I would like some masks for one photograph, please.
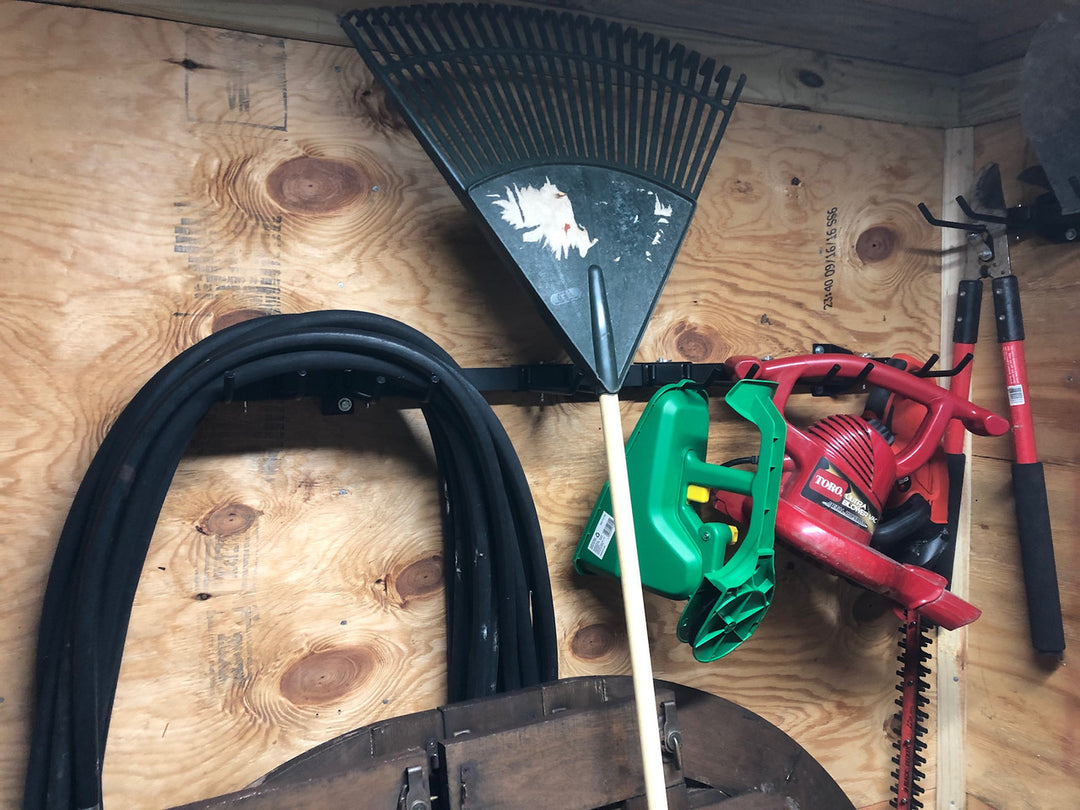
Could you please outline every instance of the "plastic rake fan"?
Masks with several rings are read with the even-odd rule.
[[[385,85],[428,153],[467,207],[472,209],[509,266],[517,270],[574,362],[592,371],[608,390],[617,390],[627,372],[693,215],[695,204],[745,78],[729,86],[730,69],[681,46],[615,23],[562,13],[496,5],[446,4],[351,11],[342,24],[375,76]],[[598,356],[589,285],[589,267],[602,269],[614,346],[614,369]]]

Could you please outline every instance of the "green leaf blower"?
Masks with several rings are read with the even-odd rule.
[[[708,394],[697,384],[686,380],[660,389],[651,398],[625,446],[643,587],[673,600],[689,599],[678,624],[678,638],[692,646],[695,659],[706,663],[730,653],[754,632],[771,602],[775,584],[774,529],[785,446],[786,422],[772,400],[775,384],[759,380],[739,380],[724,397],[731,409],[755,425],[761,435],[757,469],[753,472],[705,462],[709,430]],[[574,566],[579,573],[619,576],[609,486],[605,484],[574,554]],[[750,497],[750,518],[741,538],[735,527],[723,522],[704,522],[696,505],[710,501],[710,490],[722,490]]]

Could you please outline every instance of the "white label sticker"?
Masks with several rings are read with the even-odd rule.
[[[1007,385],[1008,399],[1010,407],[1014,406],[1023,405],[1025,402],[1023,387],[1020,385]]]
[[[541,188],[531,186],[506,188],[506,198],[496,198],[493,204],[501,208],[503,220],[518,230],[524,230],[522,237],[525,243],[539,243],[547,247],[558,260],[566,259],[571,249],[576,249],[582,259],[599,240],[590,237],[588,231],[576,221],[572,204],[568,196],[548,180]]]
[[[602,512],[596,528],[588,544],[588,550],[599,559],[603,559],[609,546],[615,531],[615,524],[611,515],[606,512]]]

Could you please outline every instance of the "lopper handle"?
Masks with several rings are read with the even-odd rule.
[[[966,459],[964,453],[945,453],[948,487],[947,512],[947,528],[950,541],[946,546],[942,556],[933,567],[936,571],[944,576],[951,586],[955,561],[956,544],[959,533],[959,526],[966,466]]]
[[[1028,463],[1013,463],[1012,468],[1012,481],[1032,644],[1033,648],[1040,653],[1058,655],[1064,651],[1065,643],[1058,582],[1043,467],[1040,462]]]
[[[958,533],[966,464],[964,452],[965,428],[959,421],[953,420],[946,429],[943,440],[948,482],[947,521],[948,534],[951,539],[935,568],[951,583],[955,557],[955,550]],[[958,284],[954,323],[952,360],[954,364],[967,355],[974,357],[974,351],[978,338],[983,290],[982,279],[962,279]],[[949,390],[956,396],[966,400],[970,398],[971,381],[974,362],[968,362],[949,382]]]
[[[1002,349],[1016,459],[1012,467],[1013,490],[1030,626],[1032,646],[1040,653],[1060,655],[1064,649],[1064,632],[1043,465],[1037,459],[1023,344],[1024,332],[1017,277],[1010,275],[993,279],[992,285],[997,335]]]
[[[967,354],[973,356],[978,337],[983,286],[981,279],[966,279],[960,281],[958,285],[954,324],[952,360],[954,364],[959,363]],[[968,362],[957,374],[950,378],[948,390],[956,396],[965,400],[970,399],[970,386],[974,362]],[[953,420],[946,429],[944,437],[944,446],[946,454],[962,454],[963,450],[965,428],[960,422]]]

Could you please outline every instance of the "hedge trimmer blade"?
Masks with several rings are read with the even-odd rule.
[[[889,804],[899,810],[917,810],[924,806],[918,797],[925,792],[919,782],[926,776],[920,769],[927,762],[920,752],[926,749],[926,743],[920,738],[927,732],[924,723],[928,716],[922,709],[930,700],[922,693],[930,687],[926,677],[931,673],[927,664],[931,657],[926,649],[931,643],[917,609],[904,610],[904,623],[900,629],[903,636],[900,642],[901,653],[898,658],[902,668],[896,673],[901,679],[897,687],[902,695],[895,701],[901,710],[895,715],[899,725],[899,738],[893,745],[899,752],[892,760],[897,766],[892,775],[898,782],[892,789],[897,795]]]

